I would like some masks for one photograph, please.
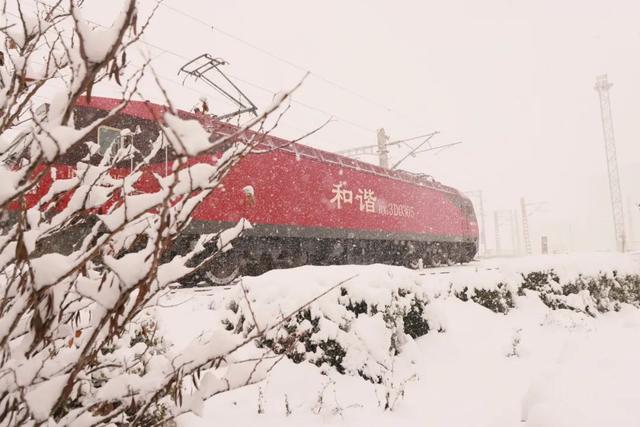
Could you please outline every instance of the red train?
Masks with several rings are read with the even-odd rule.
[[[255,275],[271,269],[308,264],[352,264],[386,263],[417,267],[421,259],[425,266],[446,263],[471,261],[477,252],[478,230],[472,202],[459,191],[439,183],[429,176],[388,169],[270,136],[264,136],[256,152],[244,157],[225,178],[221,186],[205,199],[193,214],[191,225],[180,245],[189,245],[195,235],[214,232],[235,224],[244,217],[254,226],[233,243],[234,249],[227,252],[204,271],[193,275],[187,282],[225,283],[239,274]],[[139,162],[150,153],[149,142],[163,137],[157,121],[167,109],[155,104],[132,101],[121,113],[110,119],[88,138],[99,143],[101,153],[121,137],[121,129],[130,129],[129,142],[138,152],[132,162]],[[120,102],[115,99],[92,97],[90,103],[80,98],[75,111],[76,126],[82,127],[105,115]],[[207,115],[180,112],[182,118],[197,120],[214,135],[233,134],[238,128]],[[89,153],[84,148],[70,151],[62,157],[57,176],[74,173],[74,165]],[[146,168],[163,176],[174,158],[170,149],[157,154]],[[138,184],[140,190],[154,191],[154,180],[143,174]],[[211,162],[209,155],[195,160]],[[131,165],[121,165],[125,174]]]

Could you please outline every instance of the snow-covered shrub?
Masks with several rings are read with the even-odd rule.
[[[572,280],[562,281],[558,275],[552,270],[535,271],[522,276],[522,281],[518,288],[518,294],[523,296],[526,291],[536,291],[543,303],[553,309],[569,309],[584,312],[592,316],[612,310],[619,310],[621,304],[628,304],[640,306],[640,275],[634,274],[619,275],[615,270],[611,272],[601,272],[596,275],[587,276],[579,274]]]
[[[619,310],[621,304],[630,304],[637,307],[640,306],[640,275],[627,274],[623,276],[618,275],[616,271],[609,273],[601,273],[596,276],[586,277],[581,275],[573,281],[566,284],[562,287],[562,291],[565,296],[587,292],[592,300],[594,308],[599,312],[606,312],[612,310]]]
[[[455,291],[455,296],[463,301],[467,301],[470,299],[474,302],[483,306],[496,313],[507,313],[510,309],[514,307],[513,295],[508,286],[504,283],[498,283],[495,287],[491,288],[475,287],[470,289],[466,285],[461,291]]]
[[[556,289],[559,284],[560,280],[556,273],[552,270],[544,270],[540,271],[534,271],[527,274],[521,274],[522,278],[522,282],[519,287],[518,292],[520,295],[524,295],[524,290],[530,290],[538,292],[547,292],[551,290]]]
[[[222,321],[226,329],[245,336],[261,332],[259,344],[277,354],[285,355],[295,362],[309,361],[322,369],[333,369],[342,374],[356,375],[375,383],[382,383],[405,342],[428,333],[429,327],[423,316],[424,306],[427,300],[423,290],[414,283],[402,288],[391,281],[385,287],[367,289],[368,284],[360,282],[337,287],[318,300],[307,304],[305,300],[289,295],[288,305],[295,307],[295,301],[304,308],[287,317],[287,311],[282,309],[282,301],[261,290],[259,284],[241,285],[245,290],[238,290],[228,303],[229,316]]]
[[[424,316],[424,308],[427,303],[426,299],[414,295],[409,308],[404,310],[402,314],[404,333],[410,336],[414,339],[427,334],[429,332],[430,328],[428,323]]]
[[[625,274],[621,276],[614,271],[611,286],[609,290],[609,298],[614,301],[618,302],[631,304],[637,307],[640,307],[640,275]]]

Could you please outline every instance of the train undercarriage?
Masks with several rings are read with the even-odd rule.
[[[405,266],[413,269],[469,262],[473,259],[477,249],[475,242],[436,242],[393,240],[378,240],[277,237],[243,237],[233,242],[233,248],[225,252],[221,252],[200,269],[182,280],[184,286],[208,286],[229,284],[240,276],[256,276],[273,269],[291,268],[306,265],[341,265],[352,264],[363,265],[379,263],[393,265]]]
[[[244,235],[232,241],[231,249],[224,251],[218,251],[216,238],[207,244],[191,261],[190,267],[194,267],[215,253],[211,260],[203,264],[196,270],[180,280],[182,286],[213,286],[229,284],[241,276],[257,276],[271,270],[297,267],[305,265],[355,265],[382,264],[402,266],[414,269],[450,265],[469,262],[473,259],[477,251],[477,240],[455,241],[424,241],[379,239],[310,237],[288,237]],[[90,230],[85,224],[70,228],[63,234],[54,234],[47,239],[36,249],[36,253],[52,251],[67,254],[77,249],[77,245]],[[165,255],[167,261],[177,255],[190,252],[200,234],[184,234],[175,242],[171,251]],[[126,252],[141,249],[146,243],[140,241]]]

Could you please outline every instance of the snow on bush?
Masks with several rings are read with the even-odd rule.
[[[470,299],[474,302],[483,306],[497,313],[505,313],[510,309],[514,307],[513,295],[508,286],[504,283],[501,282],[496,284],[494,288],[488,288],[481,287],[469,289],[466,285],[461,291],[456,291],[454,295],[463,301],[467,301]]]
[[[258,277],[246,277],[237,285],[226,290],[214,290],[206,319],[196,311],[193,316],[208,329],[222,326],[231,334],[241,338],[258,337],[256,345],[244,357],[282,357],[264,381],[239,394],[212,400],[205,406],[216,409],[208,417],[224,413],[228,419],[279,424],[287,417],[320,415],[321,421],[294,417],[292,423],[314,423],[342,421],[349,426],[374,407],[400,412],[400,419],[404,419],[408,405],[425,405],[423,410],[432,414],[440,410],[433,405],[443,404],[450,410],[459,405],[453,396],[450,401],[434,400],[434,395],[451,392],[437,373],[445,366],[449,375],[458,375],[457,387],[472,386],[476,393],[497,381],[509,383],[507,378],[534,354],[545,355],[548,349],[535,348],[536,341],[543,332],[553,338],[568,331],[589,333],[591,323],[612,315],[600,316],[601,310],[616,310],[616,300],[622,313],[632,309],[640,278],[636,263],[620,270],[621,264],[602,262],[585,270],[589,276],[579,274],[580,265],[544,263],[529,267],[524,259],[520,266],[464,267],[418,271],[384,265],[311,267],[272,271]],[[533,420],[539,415],[537,403],[529,404],[525,396],[523,404]],[[490,356],[497,358],[489,368],[493,373],[484,373],[483,360]],[[181,314],[171,318],[176,321],[200,303],[196,302],[180,309]],[[186,322],[179,322],[171,327],[181,338]],[[550,303],[552,297],[563,298],[563,306]],[[415,394],[417,390],[431,390],[429,395]],[[605,303],[602,294],[608,294],[609,307]],[[373,412],[372,419],[386,414]],[[591,301],[588,310],[583,300]],[[471,390],[466,398],[474,399]],[[509,402],[493,402],[504,406]],[[425,367],[424,358],[431,360]]]
[[[569,309],[584,312],[592,316],[612,310],[620,310],[622,304],[630,304],[636,307],[640,307],[640,274],[619,274],[616,270],[599,272],[594,276],[585,276],[581,275],[570,281],[563,282],[552,269],[523,275],[523,281],[518,291],[522,295],[528,290],[537,293],[545,305],[555,309]]]
[[[338,372],[358,376],[377,384],[383,383],[397,362],[396,358],[406,343],[427,333],[429,328],[423,316],[423,308],[427,301],[427,296],[415,279],[398,269],[398,276],[388,274],[378,277],[335,277],[331,280],[314,280],[302,267],[294,277],[299,277],[299,283],[291,283],[291,279],[277,280],[281,272],[273,271],[260,278],[245,278],[228,299],[229,315],[222,321],[227,329],[243,336],[249,336],[257,332],[264,332],[258,344],[278,354],[285,354],[296,362],[309,361],[324,370],[334,369]],[[380,266],[381,271],[387,268]]]
[[[640,272],[637,263],[630,255],[604,254],[576,255],[572,256],[562,255],[550,258],[540,257],[525,258],[514,267],[507,261],[497,260],[492,268],[469,275],[464,273],[456,276],[455,280],[450,282],[448,292],[464,301],[471,300],[497,313],[506,313],[516,306],[515,297],[530,292],[538,296],[544,304],[553,309],[568,309],[583,312],[593,316],[611,310],[618,310],[622,304],[630,304],[640,308]]]
[[[243,279],[240,285],[227,296],[226,311],[221,323],[231,332],[245,336],[261,332],[259,345],[289,358],[296,363],[308,362],[317,365],[324,373],[332,371],[362,378],[375,384],[384,384],[396,362],[403,359],[398,357],[406,346],[433,329],[445,333],[447,328],[446,314],[438,308],[437,301],[453,298],[477,304],[496,313],[505,314],[517,307],[519,296],[534,295],[551,310],[568,309],[593,316],[600,312],[619,309],[624,303],[640,307],[640,275],[632,272],[638,268],[629,264],[624,275],[617,273],[617,263],[609,267],[605,265],[595,276],[566,275],[564,281],[552,268],[516,273],[508,268],[457,274],[452,278],[422,274],[400,268],[384,266],[370,266],[365,277],[361,274],[351,277],[348,269],[336,267],[330,269],[330,273],[315,278],[311,266],[285,272],[273,271],[261,277]],[[520,337],[517,331],[507,354],[517,356]],[[405,378],[411,377],[411,369],[404,369]],[[300,311],[295,311],[295,307],[305,307]]]

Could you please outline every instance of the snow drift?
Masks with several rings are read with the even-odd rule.
[[[253,354],[265,358],[287,355],[259,383],[206,401],[201,419],[188,415],[178,418],[183,425],[207,425],[207,419],[226,420],[232,425],[263,424],[321,424],[328,419],[348,425],[416,424],[430,421],[431,425],[557,425],[596,425],[614,407],[619,425],[634,425],[629,410],[640,402],[640,393],[631,385],[637,376],[623,376],[632,355],[640,355],[640,343],[628,341],[640,327],[638,262],[633,256],[594,255],[487,261],[470,266],[417,271],[383,265],[363,266],[308,267],[270,272],[260,277],[246,278],[239,285],[226,290],[176,292],[167,299],[178,306],[159,310],[161,327],[170,339],[177,338],[177,347],[189,340],[184,319],[189,312],[192,337],[199,334],[196,323],[207,329],[222,326],[230,333],[245,337],[261,332]],[[604,406],[582,407],[582,400],[590,402],[600,398]],[[594,389],[585,395],[584,382]]]

